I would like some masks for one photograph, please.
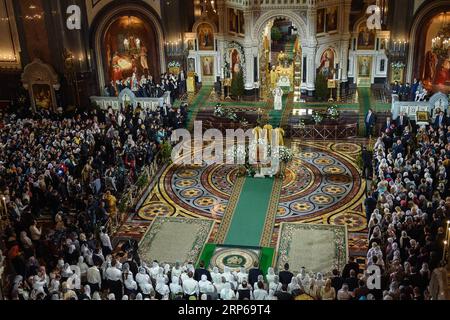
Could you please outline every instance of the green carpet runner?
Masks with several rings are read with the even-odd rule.
[[[225,239],[224,244],[228,245],[251,246],[259,246],[266,219],[267,214],[274,189],[274,183],[275,179],[269,178],[250,178],[245,179],[238,202],[235,208],[234,214]]]
[[[189,106],[187,120],[187,127],[188,129],[192,129],[197,114],[201,106],[206,102],[208,95],[214,87],[210,86],[203,85],[197,95],[192,104]]]
[[[363,134],[365,129],[364,120],[366,115],[368,111],[371,106],[371,92],[370,88],[357,88],[358,92],[359,112],[359,122],[360,134]]]
[[[283,95],[282,100],[282,110],[276,110],[272,109],[269,113],[269,118],[270,116],[269,123],[275,128],[280,126],[283,114],[284,109],[285,110],[287,102],[288,96],[289,95]]]

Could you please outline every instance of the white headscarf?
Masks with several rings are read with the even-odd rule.
[[[173,276],[172,279],[172,281],[169,286],[170,290],[172,294],[176,295],[183,292],[181,285],[179,283],[179,277],[175,276]]]
[[[201,278],[201,279],[198,283],[199,287],[199,291],[202,293],[208,292],[207,291],[207,286],[212,283],[208,280],[206,275],[202,275]]]
[[[145,284],[150,282],[150,277],[146,272],[145,268],[144,267],[140,267],[139,269],[139,273],[137,274],[136,275],[136,281],[142,289],[142,286]]]
[[[157,281],[155,290],[161,295],[164,297],[170,293],[169,287],[165,284],[164,278],[159,277]]]
[[[292,277],[291,281],[292,282],[288,284],[288,292],[291,293],[293,292],[291,291],[297,290],[301,288],[296,277]]]
[[[269,284],[274,281],[275,273],[274,274],[274,269],[273,267],[269,267],[268,270],[266,277],[267,281]]]
[[[221,281],[222,275],[219,271],[218,267],[214,267],[211,273],[212,282],[215,283],[220,283]]]
[[[240,269],[238,273],[237,274],[238,281],[239,285],[243,281],[248,279],[248,275],[245,268],[244,267],[240,267]]]
[[[234,297],[235,299],[235,294],[233,290],[231,290],[231,284],[229,283],[225,283],[223,288],[220,293],[220,296],[222,300],[232,300]]]
[[[127,277],[124,282],[125,287],[129,290],[137,290],[137,282],[133,280],[133,275],[130,271],[130,273],[128,273]]]
[[[143,300],[143,297],[141,293],[138,293],[136,296],[135,300]]]
[[[100,295],[98,291],[96,291],[93,293],[92,300],[101,300],[101,299]]]
[[[91,290],[89,285],[85,285],[84,288],[84,293],[90,300],[91,298]]]

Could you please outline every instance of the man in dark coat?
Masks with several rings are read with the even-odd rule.
[[[287,285],[290,283],[293,276],[293,273],[289,271],[289,264],[287,263],[285,263],[283,271],[279,272],[279,280],[282,284],[286,284]]]
[[[254,286],[254,285],[258,280],[258,276],[263,274],[262,273],[260,269],[259,270],[258,264],[259,263],[255,262],[253,267],[249,270],[248,277],[248,282],[253,288]]]
[[[194,275],[194,279],[197,281],[200,281],[202,275],[206,275],[208,280],[208,281],[212,281],[211,275],[209,271],[205,269],[205,263],[204,261],[200,261],[199,266],[199,268],[195,269]]]

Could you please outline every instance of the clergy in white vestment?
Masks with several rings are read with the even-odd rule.
[[[280,87],[276,87],[272,92],[272,93],[274,97],[274,110],[282,110],[282,101],[283,91]]]

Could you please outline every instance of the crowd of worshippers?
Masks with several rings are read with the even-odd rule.
[[[447,286],[447,278],[444,253],[446,231],[450,217],[450,127],[444,112],[439,111],[432,125],[424,126],[412,131],[408,119],[392,121],[385,126],[373,149],[373,179],[372,190],[365,202],[369,233],[369,249],[367,255],[367,265],[377,265],[382,271],[382,286],[390,291],[389,296],[393,299],[408,299],[412,296],[423,298],[444,299]]]
[[[437,299],[432,294],[432,290],[422,293],[420,289],[406,290],[407,285],[392,285],[386,289],[374,288],[367,284],[368,274],[361,270],[359,264],[351,257],[340,273],[336,268],[328,277],[320,273],[307,272],[303,266],[297,274],[291,272],[288,262],[277,274],[271,266],[264,275],[257,263],[247,271],[244,267],[234,271],[225,265],[222,272],[216,267],[208,270],[202,260],[196,269],[193,262],[169,264],[154,261],[150,264],[141,261],[138,254],[133,250],[113,254],[109,236],[101,229],[99,240],[102,246],[96,246],[94,239],[82,233],[78,236],[73,234],[67,237],[62,245],[56,264],[42,264],[33,256],[29,257],[23,274],[19,273],[13,278],[9,292],[9,299],[18,300],[374,300],[378,299],[391,300],[414,300]],[[420,283],[428,283],[431,275],[430,289],[439,286],[438,268],[432,274],[421,271],[416,277]]]
[[[134,72],[133,76],[122,80],[111,81],[110,84],[104,87],[103,96],[118,96],[122,90],[126,88],[130,89],[137,97],[158,98],[163,96],[165,92],[170,92],[171,98],[176,99],[181,95],[183,95],[186,91],[186,79],[183,69],[178,75],[170,73],[165,73],[160,75],[160,82],[156,81],[151,75],[147,77],[143,74],[139,80]]]
[[[415,78],[412,86],[410,83],[404,83],[402,84],[397,81],[395,81],[391,88],[392,94],[398,95],[400,101],[423,101],[427,98],[429,93],[426,89],[421,81]]]
[[[104,111],[95,110],[79,114],[72,118],[65,118],[55,115],[51,119],[38,116],[34,118],[18,118],[13,114],[6,114],[0,123],[0,192],[5,200],[11,226],[3,235],[3,239],[9,239],[7,249],[12,273],[26,275],[25,270],[33,259],[51,264],[61,254],[67,254],[66,246],[71,237],[84,233],[87,241],[93,241],[94,235],[100,226],[106,225],[109,221],[118,219],[118,202],[125,188],[136,182],[143,167],[152,163],[165,142],[169,140],[173,129],[183,126],[186,115],[186,104],[176,110],[165,105],[157,110],[127,109],[114,111],[110,108]],[[51,217],[56,227],[50,231],[36,221],[40,218]]]

